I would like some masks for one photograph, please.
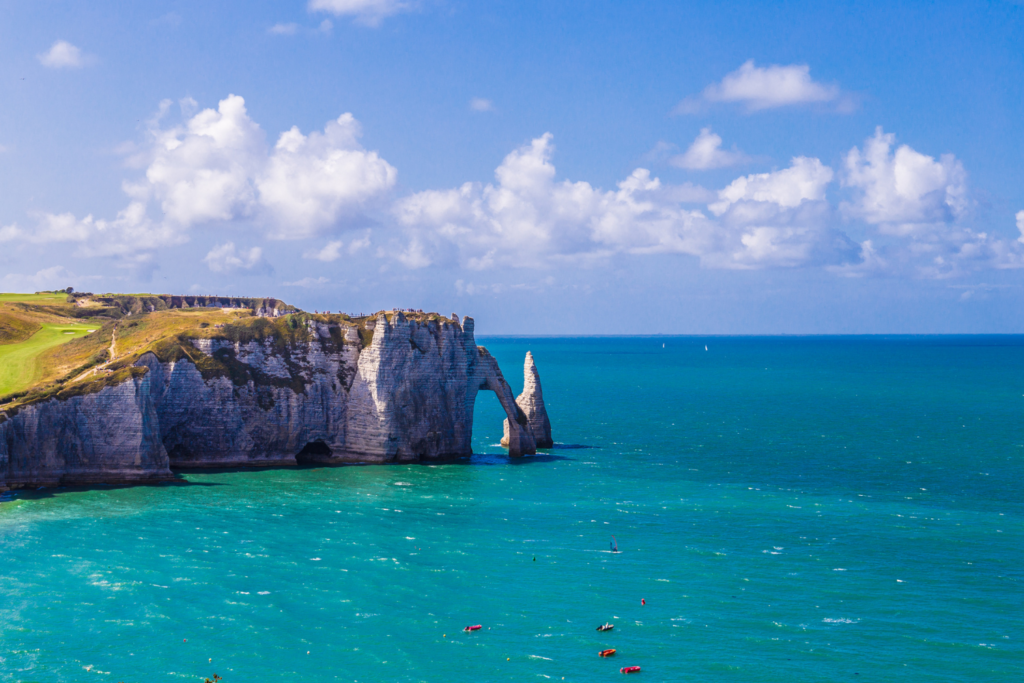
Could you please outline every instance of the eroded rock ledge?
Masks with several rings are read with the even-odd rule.
[[[369,345],[359,330],[309,320],[308,341],[255,340],[245,342],[214,338],[188,339],[194,351],[162,359],[149,351],[135,361],[124,381],[91,393],[41,401],[0,416],[0,488],[152,482],[172,478],[172,468],[283,465],[301,463],[404,463],[446,459],[471,455],[474,404],[480,389],[494,391],[506,412],[506,442],[513,457],[536,452],[538,434],[550,441],[550,427],[536,431],[537,400],[547,425],[535,366],[532,372],[534,402],[517,403],[494,358],[475,342],[472,318],[413,321],[400,313],[376,316]],[[229,372],[204,373],[203,359],[214,359]]]

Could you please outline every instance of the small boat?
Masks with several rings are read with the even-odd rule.
[[[464,632],[469,632],[479,630],[482,628],[482,625],[472,625],[464,628]]]
[[[599,652],[599,656],[602,657],[607,657],[612,656],[615,654],[616,650],[614,649],[607,649]]]
[[[628,667],[624,667],[619,670],[623,674],[637,673],[641,671],[641,666],[630,666]]]
[[[597,627],[597,631],[609,631],[613,629],[614,625],[610,623],[606,623]]]

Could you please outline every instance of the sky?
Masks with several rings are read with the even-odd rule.
[[[832,334],[1024,332],[1024,4],[1009,2],[607,2],[416,0],[288,0],[236,2],[161,0],[140,3],[0,2],[0,292],[74,287],[81,291],[274,296],[308,310],[360,313],[402,307],[474,316],[479,334]]]

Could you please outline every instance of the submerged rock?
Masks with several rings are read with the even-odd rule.
[[[544,403],[540,379],[532,353],[527,351],[524,366],[524,390],[516,399],[516,403],[526,416],[527,421],[526,428],[533,438],[538,448],[549,448],[553,446],[550,423]],[[509,446],[511,438],[509,420],[504,421],[504,435],[501,442],[503,446]]]

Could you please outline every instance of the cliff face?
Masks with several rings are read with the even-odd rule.
[[[516,403],[527,419],[526,430],[534,440],[536,447],[543,448],[551,448],[553,444],[550,422],[545,408],[539,374],[532,353],[528,351],[525,358],[524,369],[524,390],[516,399]],[[512,430],[508,418],[504,423],[504,434],[501,443],[507,447],[510,443]]]
[[[355,328],[341,329],[310,321],[310,341],[284,345],[272,339],[242,343],[218,339],[193,339],[194,349],[221,362],[231,372],[207,378],[189,357],[163,362],[151,352],[140,357],[133,379],[91,394],[27,405],[0,423],[0,487],[52,486],[58,484],[143,482],[171,478],[171,468],[293,464],[297,462],[414,462],[470,455],[475,400],[480,389],[494,391],[508,415],[510,456],[535,453],[535,439],[495,360],[474,342],[473,320],[414,322],[397,313],[390,321],[382,314],[374,321],[372,342],[365,348]]]
[[[101,392],[27,407],[13,418],[0,423],[0,488],[52,486],[62,483],[92,483],[130,481],[142,478],[157,480],[171,478],[167,455],[159,440],[157,413],[150,392],[150,379],[145,376],[106,389]]]

